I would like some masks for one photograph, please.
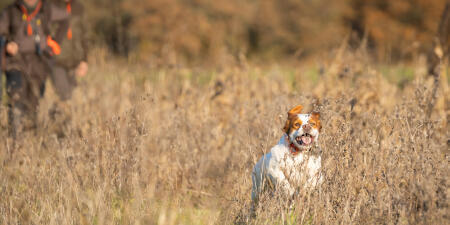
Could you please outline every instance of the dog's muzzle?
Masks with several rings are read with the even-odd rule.
[[[298,145],[303,146],[310,146],[314,141],[314,136],[310,135],[312,134],[306,133],[304,134],[296,137],[295,140],[296,141]]]

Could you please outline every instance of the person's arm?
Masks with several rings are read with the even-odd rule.
[[[81,32],[81,43],[83,55],[83,61],[87,63],[89,45],[88,42],[89,38],[88,37],[89,30],[87,26],[88,26],[88,21],[86,17],[84,8],[82,4],[79,1],[75,0],[71,2],[76,6],[78,16],[80,16],[81,20],[80,24]]]
[[[82,27],[82,31],[83,33],[81,42],[83,55],[83,61],[87,62],[88,60],[88,52],[89,46],[87,34],[86,24],[83,21]]]
[[[82,60],[79,64],[76,71],[77,76],[82,77],[86,75],[88,71],[88,48],[89,50],[88,43],[88,31],[89,29],[87,28],[88,24],[86,16],[84,12],[84,8],[82,4],[78,1],[77,0],[73,0],[72,3],[74,7],[75,10],[73,15],[75,16],[75,12],[81,19],[80,24],[81,36],[77,38],[80,38],[82,55]]]
[[[9,33],[9,16],[7,10],[9,8],[5,8],[0,14],[0,104],[2,101],[2,88],[3,84],[1,82],[3,74],[3,70],[5,69],[5,64],[6,38]]]
[[[9,7],[8,7],[4,9],[3,9],[0,14],[0,36],[7,37],[9,34],[9,29],[10,21],[9,12],[8,14]]]
[[[57,43],[61,43],[66,36],[68,30],[70,25],[70,15],[66,10],[66,9],[58,7],[54,4],[50,4],[51,13],[50,20],[51,23],[56,23],[57,25],[57,29],[54,35],[54,39]]]
[[[15,55],[18,51],[18,44],[12,41],[9,41],[10,37],[9,38],[10,32],[10,18],[9,13],[10,7],[6,7],[8,8],[3,9],[1,13],[0,14],[0,35],[5,42],[6,43],[5,48],[6,52],[11,55]]]

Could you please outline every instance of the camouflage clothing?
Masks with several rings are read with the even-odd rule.
[[[14,126],[16,120],[23,116],[29,116],[34,122],[39,98],[43,90],[45,80],[47,75],[51,73],[52,52],[47,43],[47,38],[50,34],[50,23],[56,23],[60,24],[60,28],[55,35],[55,40],[60,42],[64,37],[67,30],[69,16],[66,12],[43,0],[38,1],[38,5],[35,11],[25,11],[26,7],[22,0],[17,0],[2,11],[0,15],[0,35],[6,37],[8,42],[14,42],[18,44],[19,49],[17,54],[13,56],[9,55],[6,58],[6,63],[7,93],[9,97],[10,109],[12,117],[17,113],[21,115],[10,119]]]
[[[12,41],[17,43],[19,47],[19,54],[13,57],[6,57],[6,70],[16,69],[21,71],[24,63],[19,55],[28,54],[37,54],[44,55],[50,50],[47,45],[47,36],[50,35],[49,23],[59,23],[61,28],[54,34],[54,39],[59,43],[64,39],[68,23],[69,16],[66,11],[60,9],[42,0],[42,5],[38,13],[30,22],[32,28],[32,35],[27,34],[27,26],[28,24],[22,8],[24,4],[22,0],[16,0],[15,2],[4,9],[0,15],[0,35],[7,37],[7,41]],[[36,40],[38,37],[39,41]]]
[[[55,62],[54,72],[51,77],[52,82],[56,92],[62,101],[69,99],[71,96],[72,92],[76,85],[75,70],[82,61],[87,61],[88,47],[87,49],[86,26],[86,20],[84,14],[84,9],[80,2],[76,0],[72,0],[72,1],[61,3],[58,6],[66,9],[71,16],[70,21],[69,30],[61,44],[61,54],[55,57]]]
[[[69,34],[67,33],[61,43],[61,54],[55,57],[57,64],[61,65],[68,69],[73,69],[78,66],[81,61],[87,61],[88,48],[87,45],[87,38],[86,19],[84,13],[84,8],[79,1],[72,0],[69,7],[66,6],[66,10],[70,8],[70,21],[69,26],[71,33],[71,38],[69,39]]]

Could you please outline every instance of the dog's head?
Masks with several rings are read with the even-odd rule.
[[[315,112],[308,114],[300,114],[304,106],[298,105],[290,110],[288,113],[288,117],[284,127],[284,131],[288,136],[290,142],[294,144],[298,148],[304,150],[308,150],[318,141],[318,137],[321,129],[320,114],[321,113]]]

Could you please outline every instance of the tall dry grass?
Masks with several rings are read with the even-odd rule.
[[[0,224],[275,224],[449,224],[449,193],[448,92],[440,88],[431,116],[427,116],[425,112],[430,100],[432,82],[425,77],[425,66],[419,61],[410,67],[414,74],[412,81],[391,82],[404,75],[393,69],[381,74],[381,69],[359,55],[342,53],[321,59],[317,66],[263,66],[249,65],[244,62],[234,63],[212,70],[197,68],[155,68],[145,65],[131,65],[109,60],[94,60],[88,77],[82,80],[66,110],[52,117],[47,114],[56,98],[50,89],[41,104],[38,130],[26,132],[15,142],[6,134],[6,112],[2,111],[0,150]],[[320,137],[320,145],[323,151],[323,166],[324,182],[317,190],[301,192],[295,199],[294,208],[288,210],[279,199],[269,199],[256,208],[256,217],[250,217],[251,171],[254,163],[278,141],[287,111],[291,106],[299,103],[322,113],[323,131]],[[94,56],[99,59],[108,59],[100,55]]]

